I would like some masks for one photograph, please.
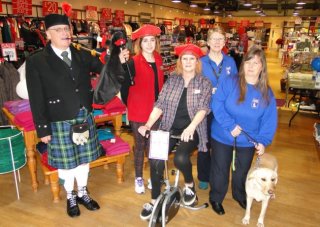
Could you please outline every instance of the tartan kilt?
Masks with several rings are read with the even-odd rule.
[[[96,130],[96,128],[92,113],[88,113],[86,109],[82,108],[75,119],[63,121],[53,122],[51,124],[52,134],[50,143],[48,143],[48,164],[58,169],[71,169],[76,167],[82,164],[89,163],[95,160],[101,156],[101,149]],[[84,122],[85,119],[89,125],[89,137],[88,142],[83,145],[77,145],[73,143],[71,133],[71,126],[75,124],[79,124]]]

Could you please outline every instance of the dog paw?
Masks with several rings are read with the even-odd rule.
[[[257,227],[264,227],[264,223],[258,222],[257,225]]]
[[[242,220],[242,224],[247,225],[249,224],[250,220],[250,218],[246,217],[245,216]]]

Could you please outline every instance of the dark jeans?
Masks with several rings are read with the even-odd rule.
[[[209,142],[207,143],[207,147],[208,151],[206,152],[199,151],[198,153],[197,160],[197,164],[198,180],[201,181],[205,182],[209,182],[210,171],[211,161],[211,140],[210,142],[211,134],[211,124],[213,116],[213,115],[211,112],[207,117],[207,133]]]
[[[177,145],[174,159],[174,163],[175,167],[179,169],[182,173],[184,177],[186,183],[193,183],[192,168],[192,164],[190,158],[192,153],[196,148],[199,142],[198,134],[195,132],[193,141],[186,142],[180,141],[178,147]],[[161,179],[163,179],[163,174],[165,166],[163,160],[150,159],[150,171],[152,187],[152,199],[156,199],[160,195],[161,185]],[[177,144],[178,140],[170,138],[169,152],[173,147]]]
[[[232,162],[233,152],[233,146],[227,145],[219,142],[211,138],[212,152],[211,161],[210,184],[211,188],[209,196],[210,201],[213,201],[221,203],[224,199],[228,189],[230,171],[230,167]],[[252,162],[255,150],[255,147],[236,147],[235,167],[235,171],[232,171],[232,194],[234,199],[241,201],[246,200],[245,184],[246,178]]]

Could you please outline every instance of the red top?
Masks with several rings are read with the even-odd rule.
[[[154,82],[155,84],[154,76],[154,72],[151,65],[147,61],[141,53],[133,57],[134,64],[135,70],[135,74],[134,78],[135,84],[134,86],[130,86],[129,91],[127,104],[128,116],[128,121],[141,122],[147,122],[154,105],[155,99]],[[160,69],[162,65],[162,59],[159,53],[155,52],[154,53],[155,62],[157,67],[158,78],[159,92],[160,92],[163,86],[164,80],[164,75],[162,70]]]

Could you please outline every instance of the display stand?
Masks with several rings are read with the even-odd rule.
[[[3,174],[13,172],[14,176],[17,198],[19,201],[20,197],[18,183],[21,181],[19,169],[23,167],[26,163],[26,157],[22,131],[20,131],[13,126],[9,125],[10,126],[0,126],[0,174]]]

